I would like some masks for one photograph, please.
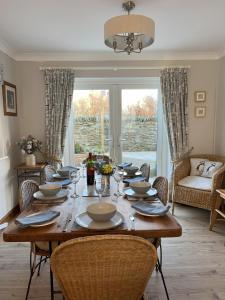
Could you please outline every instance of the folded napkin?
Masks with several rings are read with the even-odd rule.
[[[57,184],[58,184],[62,186],[65,186],[70,184],[73,182],[69,179],[65,179],[65,180],[56,181],[50,182],[46,182],[46,184],[54,184],[52,183]]]
[[[123,180],[124,183],[131,183],[144,181],[146,178],[142,176],[137,176],[139,177],[132,178],[128,178]]]
[[[133,164],[131,163],[122,163],[116,166],[121,169],[128,167],[129,167]]]
[[[171,206],[165,206],[161,203],[150,203],[143,201],[138,201],[138,202],[132,205],[131,207],[132,207],[136,210],[147,215],[156,215],[163,216],[169,211],[170,207]]]
[[[54,219],[60,215],[60,212],[54,211],[45,211],[47,212],[43,212],[28,216],[22,217],[17,218],[15,221],[16,224],[24,226],[34,225],[38,225],[46,223],[46,222],[54,220]]]

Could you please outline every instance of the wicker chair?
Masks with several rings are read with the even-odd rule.
[[[31,281],[36,269],[38,268],[38,272],[37,274],[39,277],[40,271],[41,263],[46,260],[49,256],[48,247],[48,243],[46,242],[31,242],[30,249],[30,277],[26,295],[26,299],[28,298],[30,287]],[[39,186],[37,182],[33,180],[26,180],[22,182],[20,189],[20,193],[19,202],[20,210],[21,212],[28,207],[31,203],[33,198],[33,194],[39,190]],[[40,258],[39,262],[37,264],[36,259],[38,255]],[[57,247],[57,244],[54,244],[53,247]]]
[[[166,177],[164,177],[160,176],[156,178],[151,186],[157,190],[157,195],[158,197],[164,205],[166,205],[168,201],[168,181]]]
[[[20,189],[20,194],[19,201],[20,211],[22,211],[27,208],[30,204],[33,198],[33,194],[39,190],[39,186],[37,182],[33,180],[26,180],[22,182]]]
[[[51,165],[46,165],[44,169],[45,181],[48,182],[54,181],[53,174],[57,173],[55,168]]]
[[[149,181],[150,173],[150,164],[145,163],[141,165],[140,170],[142,172],[142,176],[145,177],[145,181],[147,182]]]
[[[19,202],[20,210],[21,212],[28,207],[31,203],[33,199],[33,194],[39,190],[39,186],[37,182],[33,180],[26,180],[22,182],[20,189],[20,193]],[[32,242],[31,245],[31,261],[30,259],[31,265],[31,270],[35,270],[34,269],[36,265],[36,257],[37,255],[42,256],[48,256],[48,243],[40,242]],[[32,258],[32,253],[34,256],[33,260]],[[39,271],[38,274],[39,276]]]
[[[96,236],[80,238],[68,241],[56,248],[51,257],[51,267],[66,300],[113,300],[117,299],[130,300],[137,300],[142,298],[146,285],[156,264],[157,256],[155,248],[151,243],[141,238],[133,236],[117,235],[104,235],[100,236]],[[141,269],[141,273],[136,271]]]
[[[221,188],[223,185],[225,170],[225,157],[214,155],[198,154],[200,155],[192,155],[178,163],[175,167],[173,181],[173,211],[174,209],[175,203],[180,203],[200,208],[213,211],[216,198],[220,196],[218,194],[215,189]],[[211,191],[202,190],[198,189],[194,189],[178,185],[178,182],[185,177],[189,176],[191,168],[190,162],[190,158],[200,158],[207,159],[211,161],[216,161],[224,163],[224,165],[213,174],[212,180]]]
[[[166,205],[168,201],[168,181],[166,177],[158,176],[154,181],[152,185],[153,188],[157,189],[157,196],[161,201],[164,205]],[[150,240],[156,248],[157,249],[159,248],[160,251],[159,256],[159,262],[162,267],[162,251],[161,238],[153,238],[155,239],[150,239]]]

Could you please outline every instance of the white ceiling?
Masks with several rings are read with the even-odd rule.
[[[121,7],[123,0],[0,0],[0,48],[5,52],[11,53],[17,59],[60,57],[75,57],[80,58],[84,57],[118,59],[118,55],[104,45],[104,22],[111,17],[124,13]],[[154,44],[145,50],[142,57],[163,58],[171,56],[208,57],[217,57],[224,51],[225,43],[225,0],[135,0],[136,6],[134,13],[149,16],[155,21],[156,27],[155,40]],[[125,58],[125,54],[120,57]]]

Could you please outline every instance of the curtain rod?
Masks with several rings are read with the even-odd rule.
[[[185,66],[163,66],[145,67],[136,67],[128,66],[120,67],[122,66],[108,67],[56,67],[58,66],[48,67],[40,66],[40,70],[43,71],[43,70],[58,69],[64,69],[79,70],[77,71],[84,70],[110,70],[114,71],[123,70],[159,70],[167,68],[185,68],[189,69],[192,67],[189,65]]]

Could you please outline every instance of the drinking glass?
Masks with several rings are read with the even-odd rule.
[[[95,180],[95,190],[98,195],[99,199],[99,201],[101,201],[103,192],[105,191],[106,185],[104,177],[100,176],[98,176]]]
[[[85,173],[86,163],[82,162],[81,164],[80,162],[82,173],[82,178],[85,178]]]
[[[76,185],[79,181],[80,179],[80,175],[79,171],[75,171],[71,173],[71,178],[74,185],[74,193],[70,196],[73,198],[78,198],[79,196],[76,191]]]
[[[120,183],[123,179],[123,171],[119,171],[117,168],[113,174],[113,176],[117,184],[117,191],[115,195],[117,196],[117,198],[120,196],[124,195],[123,194],[120,190]]]

